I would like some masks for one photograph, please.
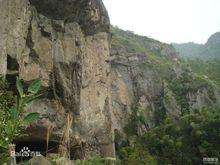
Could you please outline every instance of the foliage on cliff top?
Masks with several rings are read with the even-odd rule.
[[[112,41],[112,48],[115,49],[120,48],[124,48],[129,52],[147,52],[151,49],[153,44],[160,44],[160,42],[150,38],[142,36],[135,34],[131,31],[125,31],[113,26],[111,28],[112,36],[113,34]]]
[[[205,77],[207,78],[220,87],[220,59],[205,61],[199,60],[201,59],[198,59],[194,60],[189,60],[187,61],[194,72],[203,77]]]

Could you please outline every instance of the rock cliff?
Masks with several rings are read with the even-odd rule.
[[[72,157],[85,157],[96,150],[103,156],[110,157],[114,157],[114,147],[110,113],[111,109],[110,80],[110,64],[106,62],[110,55],[109,18],[101,0],[83,0],[79,1],[73,0],[6,0],[0,0],[0,7],[1,12],[0,21],[0,74],[5,75],[12,85],[17,75],[27,83],[34,79],[40,78],[42,81],[42,92],[45,97],[35,102],[29,107],[29,111],[36,111],[48,117],[31,126],[28,131],[29,136],[25,138],[19,139],[17,143],[25,143],[37,141],[45,142],[47,138],[48,130],[50,130],[50,142],[59,145],[63,135],[63,131],[67,124],[67,116],[71,116],[72,125],[68,129],[71,133],[71,148]]]

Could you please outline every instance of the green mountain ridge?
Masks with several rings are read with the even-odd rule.
[[[205,44],[199,44],[191,42],[181,44],[173,43],[172,44],[177,51],[178,52],[179,52],[182,57],[185,58],[194,59],[198,58],[204,60],[208,60],[217,58],[218,60],[220,57],[220,32],[217,32],[212,35],[211,35]]]

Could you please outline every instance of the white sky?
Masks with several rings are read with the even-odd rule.
[[[147,36],[167,43],[174,42],[180,43],[193,41],[199,43],[205,43],[210,35],[220,30],[220,0],[103,0],[104,3],[109,13],[110,19],[112,25],[116,25],[120,28],[133,31],[138,34]]]

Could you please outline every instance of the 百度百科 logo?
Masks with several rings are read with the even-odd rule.
[[[13,151],[14,150],[10,151],[10,155],[12,156],[19,157],[29,157],[40,156],[41,155],[39,151],[32,151],[27,147],[23,147],[19,152]]]

